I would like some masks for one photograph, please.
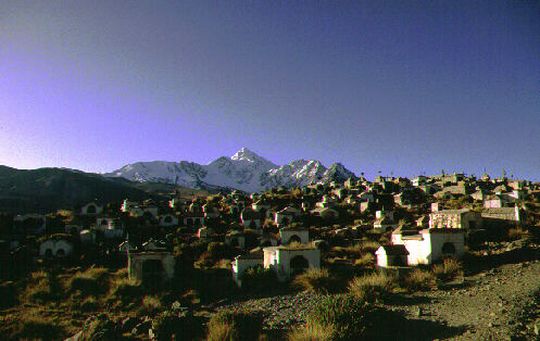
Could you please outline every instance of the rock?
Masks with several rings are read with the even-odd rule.
[[[71,337],[64,340],[65,341],[80,341],[82,337],[83,332],[81,331]]]
[[[121,329],[122,333],[129,332],[141,321],[137,318],[133,317],[128,317],[121,321]]]
[[[131,333],[135,335],[146,334],[151,327],[151,320],[147,320],[138,324],[132,329]]]

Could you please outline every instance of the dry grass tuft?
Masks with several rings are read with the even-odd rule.
[[[92,295],[96,296],[106,291],[107,287],[107,277],[108,273],[107,269],[103,268],[91,268],[83,272],[77,272],[71,279],[68,284],[68,291],[74,292],[79,290],[81,294],[85,296]]]
[[[355,260],[354,265],[360,267],[370,267],[374,265],[375,257],[370,253],[365,253],[359,258]]]
[[[354,278],[349,284],[349,292],[354,296],[360,299],[368,301],[374,301],[385,297],[392,293],[393,289],[397,287],[397,278],[384,272],[375,272],[370,274]]]
[[[410,272],[407,276],[404,281],[407,288],[411,290],[425,290],[433,288],[436,284],[437,278],[432,272],[418,268],[417,268]]]
[[[57,340],[62,338],[64,331],[59,325],[58,323],[47,317],[41,316],[36,313],[32,313],[21,316],[15,329],[10,336],[11,339],[36,340]]]
[[[328,270],[324,268],[319,269],[311,268],[305,272],[299,275],[294,279],[293,284],[296,287],[300,288],[305,291],[312,292],[318,292],[327,293],[332,289],[334,282]]]
[[[454,279],[463,274],[462,266],[460,262],[453,258],[445,258],[442,264],[437,264],[433,266],[432,270],[434,275],[440,280],[445,281],[449,281]]]
[[[208,329],[207,340],[210,341],[235,340],[257,340],[261,334],[263,317],[261,313],[257,311],[233,310],[224,309],[218,312],[212,316],[208,324]]]
[[[162,308],[162,304],[161,301],[159,297],[154,295],[146,295],[142,300],[142,304],[139,310],[139,314],[142,315],[149,315],[153,316],[157,314]]]
[[[288,334],[288,341],[331,341],[333,336],[335,333],[335,328],[332,324],[324,325],[324,326],[317,324],[312,324],[294,329]]]

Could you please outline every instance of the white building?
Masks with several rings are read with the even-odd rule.
[[[55,257],[61,258],[70,256],[73,252],[73,245],[71,241],[65,238],[58,236],[52,236],[40,243],[39,250],[39,255],[42,257],[52,258]]]
[[[250,268],[261,267],[263,266],[263,255],[261,251],[256,253],[252,253],[245,255],[240,255],[236,257],[232,263],[232,267],[233,279],[239,287],[242,285],[242,277],[245,271]]]
[[[392,233],[391,240],[392,245],[404,245],[408,253],[407,258],[407,265],[431,264],[440,260],[448,256],[460,258],[464,255],[464,241],[465,231],[462,229],[454,229],[450,228],[442,229],[425,229],[418,232],[414,231],[409,233],[398,228]],[[385,257],[379,248],[377,262],[379,266],[385,266]]]
[[[430,229],[436,228],[440,228],[444,229],[449,228],[470,230],[480,228],[482,224],[482,217],[480,213],[472,211],[468,209],[461,209],[457,210],[443,210],[431,213],[429,216],[430,218],[429,225]]]
[[[297,219],[301,214],[301,210],[291,206],[289,206],[275,213],[274,217],[275,223],[278,227],[281,227],[286,226]]]
[[[309,241],[309,232],[307,229],[303,228],[288,227],[284,227],[279,230],[280,237],[282,245],[287,245],[293,242],[303,244],[307,244]]]
[[[408,262],[407,257],[409,253],[404,245],[388,245],[384,246],[380,246],[375,253],[377,258],[377,265],[380,267],[403,266],[407,266]]]
[[[320,249],[310,246],[305,245],[300,247],[274,246],[264,248],[262,253],[258,249],[256,252],[245,255],[237,256],[232,263],[232,267],[233,279],[240,287],[242,283],[242,277],[246,270],[252,267],[262,266],[266,269],[270,269],[275,270],[278,280],[285,281],[297,274],[304,272],[307,268],[320,268]]]
[[[320,268],[320,250],[311,246],[298,247],[276,246],[274,247],[267,247],[263,249],[264,255],[264,268],[269,268],[275,271],[279,280],[283,281],[287,280],[295,275],[303,272],[309,268]]]

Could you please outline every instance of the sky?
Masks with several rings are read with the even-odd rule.
[[[356,173],[410,176],[457,171],[479,175],[485,171],[498,176],[504,171],[516,177],[540,180],[540,1],[159,1],[47,1],[1,0],[0,5],[0,164],[18,168],[65,167],[94,172],[108,172],[132,162],[158,160],[176,161],[185,160],[206,164],[222,155],[230,156],[244,146],[280,165],[296,159],[318,159],[327,165],[338,161]]]

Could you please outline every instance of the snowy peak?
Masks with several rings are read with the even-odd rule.
[[[351,177],[356,178],[354,174],[339,163],[335,163],[326,168],[319,160],[306,160],[302,159],[293,161],[285,165],[278,166],[244,147],[230,157],[220,157],[206,166],[191,162],[183,161],[177,163],[161,161],[147,162],[139,162],[127,165],[104,176],[117,177],[123,177],[133,181],[144,182],[163,182],[180,185],[192,188],[211,187],[223,187],[239,189],[248,192],[257,192],[278,186],[291,187],[300,187],[317,183],[327,183],[333,181],[341,182]]]
[[[242,147],[241,149],[232,156],[230,158],[231,160],[236,161],[243,161],[251,163],[257,163],[263,165],[268,165],[272,167],[275,167],[276,165],[252,151],[245,147]]]

